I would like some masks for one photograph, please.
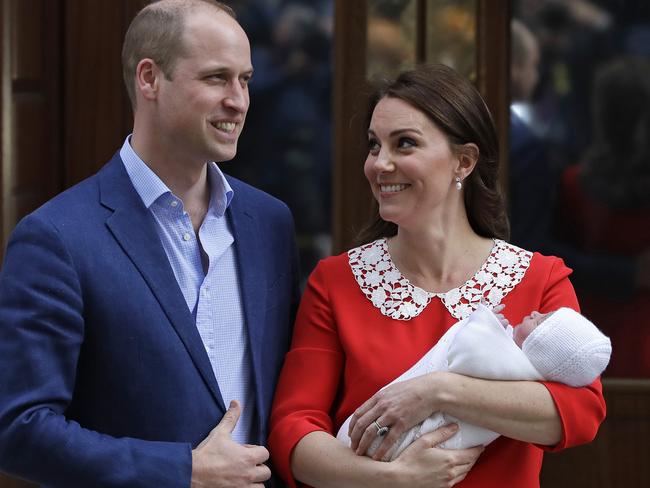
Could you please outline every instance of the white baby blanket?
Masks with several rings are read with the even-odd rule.
[[[447,371],[479,378],[497,380],[539,380],[543,379],[520,348],[514,343],[512,326],[504,328],[498,319],[490,309],[481,304],[469,317],[453,325],[429,351],[413,366],[390,384],[403,381],[435,371]],[[459,424],[459,430],[453,437],[438,446],[447,449],[459,449],[488,444],[497,438],[499,434],[477,426],[461,421],[441,412],[437,412],[402,435],[389,454],[392,461],[409,445],[421,436],[438,428],[443,425],[454,422]],[[347,417],[336,437],[350,447],[351,441],[348,435],[348,429],[351,417]],[[378,436],[367,450],[367,455],[372,456],[383,438]]]

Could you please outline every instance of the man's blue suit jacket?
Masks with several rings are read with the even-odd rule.
[[[191,451],[221,419],[226,409],[206,352],[158,236],[153,219],[133,187],[117,154],[100,172],[50,201],[20,222],[10,238],[0,279],[0,469],[52,487],[190,487]],[[227,213],[233,231],[242,297],[254,373],[260,443],[266,439],[269,412],[277,377],[290,341],[293,314],[298,296],[297,267],[292,218],[287,207],[278,200],[235,179],[228,178],[235,194]]]

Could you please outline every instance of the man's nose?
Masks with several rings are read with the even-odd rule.
[[[240,83],[236,82],[231,84],[224,100],[224,104],[228,107],[233,109],[239,112],[244,113],[247,111],[249,103],[249,99],[247,87],[243,87]]]

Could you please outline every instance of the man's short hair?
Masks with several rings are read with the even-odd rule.
[[[234,11],[228,6],[215,0],[158,0],[143,8],[132,21],[126,33],[122,50],[122,58],[123,76],[127,92],[134,109],[136,105],[135,86],[135,74],[138,63],[143,59],[148,58],[152,59],[161,70],[167,79],[171,79],[177,59],[185,54],[185,47],[182,38],[185,20],[187,13],[196,8],[213,8],[236,18]]]

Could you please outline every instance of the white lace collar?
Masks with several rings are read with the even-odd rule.
[[[368,244],[352,249],[348,252],[349,264],[357,282],[364,294],[383,315],[399,320],[408,320],[419,315],[434,297],[438,297],[453,317],[460,320],[470,315],[482,300],[491,308],[500,303],[503,298],[521,281],[530,263],[532,253],[498,239],[485,263],[481,267],[462,287],[452,289],[444,293],[430,293],[410,283],[393,264],[389,253],[386,239],[382,238]]]

